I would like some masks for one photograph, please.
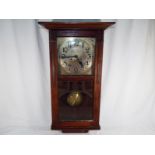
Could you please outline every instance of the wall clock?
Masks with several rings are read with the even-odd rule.
[[[52,122],[51,129],[60,130],[64,132],[87,132],[92,129],[100,129],[99,120],[100,104],[101,80],[102,62],[103,46],[103,42],[104,30],[111,25],[115,23],[111,22],[104,22],[72,23],[50,22],[38,22],[42,25],[49,30],[49,36],[50,58],[51,80],[51,96]]]

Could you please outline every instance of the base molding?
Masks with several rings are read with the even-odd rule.
[[[88,133],[90,129],[91,130],[99,130],[100,128],[100,126],[99,125],[93,126],[84,127],[80,126],[79,127],[75,126],[77,127],[71,126],[65,127],[59,126],[51,125],[51,130],[59,130],[63,132],[61,133]]]
[[[89,130],[87,129],[62,129],[62,132],[65,133],[88,133]]]

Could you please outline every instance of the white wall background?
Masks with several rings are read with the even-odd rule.
[[[97,131],[91,131],[87,134],[155,134],[155,20],[116,20],[116,24],[105,31],[104,54],[102,88],[101,109],[100,120],[101,130]],[[42,27],[38,25],[36,20],[0,20],[0,134],[62,134],[58,131],[51,131],[50,128],[51,123],[50,96],[49,52],[48,37],[48,31]]]

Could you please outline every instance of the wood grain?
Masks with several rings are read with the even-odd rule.
[[[76,23],[72,22],[74,23],[57,22],[40,22],[38,23],[48,29],[78,29],[82,30],[81,29],[85,30],[92,29],[103,29],[103,30],[110,26],[114,24],[114,22],[86,22]]]
[[[86,132],[91,129],[95,130],[96,129],[100,129],[99,120],[100,112],[100,108],[101,86],[102,65],[103,57],[102,59],[103,53],[103,41],[104,31],[108,26],[115,24],[112,22],[98,22],[94,23],[88,22],[90,23],[71,23],[49,22],[39,22],[39,24],[43,25],[45,28],[49,29],[49,39],[50,57],[50,61],[51,83],[51,102],[52,118],[52,122],[51,129],[57,130],[61,130],[64,132]],[[57,37],[70,37],[68,36],[75,37],[92,37],[96,38],[95,57],[95,62],[93,70],[93,75],[77,76],[62,76],[58,75],[58,62],[57,41]],[[63,83],[63,81],[69,81],[73,83],[77,83],[79,81],[93,81],[93,84],[92,91],[88,92],[88,94],[92,95],[93,104],[92,105],[92,112],[93,116],[91,120],[62,120],[60,116],[60,108],[64,107],[60,107],[59,98],[59,83]],[[84,90],[86,94],[88,90]],[[65,114],[65,110],[64,109],[63,114]],[[66,91],[68,91],[67,89],[66,87]],[[65,92],[61,92],[62,94]],[[65,91],[64,88],[63,91]],[[92,92],[92,94],[89,93]]]

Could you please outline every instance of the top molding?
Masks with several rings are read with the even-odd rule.
[[[116,23],[114,22],[81,22],[77,23],[71,22],[67,23],[63,22],[37,22],[41,25],[48,29],[98,29],[102,30],[101,29],[103,30],[112,25]]]

